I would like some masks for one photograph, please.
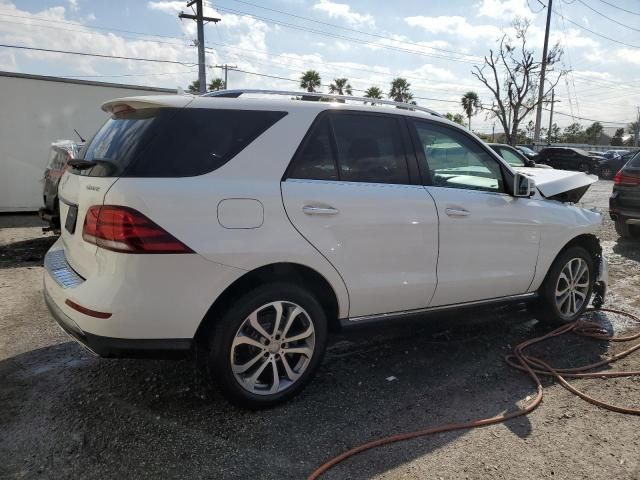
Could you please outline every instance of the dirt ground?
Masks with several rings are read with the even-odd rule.
[[[40,233],[41,224],[34,216],[0,216],[0,478],[72,478],[95,479],[121,478],[302,479],[327,459],[352,446],[384,435],[489,416],[520,406],[536,392],[528,377],[508,367],[502,359],[514,344],[549,331],[518,306],[359,328],[332,336],[326,358],[316,378],[300,396],[285,405],[267,411],[250,412],[231,407],[188,361],[110,360],[94,358],[61,332],[48,313],[42,298],[42,256],[54,238]],[[601,410],[576,398],[551,380],[546,380],[544,403],[529,416],[490,427],[433,436],[370,451],[340,465],[323,477],[329,479],[487,479],[640,479],[640,418]],[[640,313],[640,243],[620,242],[607,216],[600,236],[610,263],[610,293],[606,305]],[[601,359],[622,347],[568,335],[538,348],[536,353],[557,366],[577,365]],[[640,408],[640,378],[576,381],[587,393],[609,402]],[[612,182],[600,181],[585,195],[584,204],[605,211]],[[596,320],[617,332],[635,330],[633,326],[612,315],[599,314]],[[640,352],[614,367],[627,370],[640,369]]]

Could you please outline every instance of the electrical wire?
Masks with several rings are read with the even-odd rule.
[[[597,36],[612,42],[620,44],[631,48],[640,49],[640,46],[631,44],[617,40],[599,33],[586,27],[585,27],[578,23],[573,21],[570,19],[565,17],[553,8],[553,12],[560,16],[568,22],[576,26],[581,29],[589,32]]]
[[[610,17],[595,9],[587,4],[582,0],[576,0],[580,3],[592,11],[606,19],[626,28],[633,30],[640,33],[640,29],[627,25],[616,20]]]
[[[640,13],[631,11],[611,3],[605,0],[600,0],[601,2],[606,4],[614,8],[618,9],[627,13],[640,16]]]
[[[172,64],[177,64],[185,66],[197,66],[197,63],[189,62],[183,62],[170,60],[154,59],[143,58],[111,55],[81,52],[62,50],[41,48],[18,45],[4,44],[0,44],[0,47],[36,51],[51,53],[55,53],[102,58],[148,62]]]

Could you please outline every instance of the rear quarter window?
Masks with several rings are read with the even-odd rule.
[[[157,177],[185,177],[201,175],[216,170],[229,161],[284,116],[287,112],[244,110],[155,108],[117,114],[106,122],[80,154],[83,159],[96,162],[96,166],[80,173],[90,176]]]

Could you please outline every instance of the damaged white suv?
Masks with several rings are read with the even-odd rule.
[[[309,381],[321,361],[329,330],[347,325],[504,301],[529,301],[535,308],[537,319],[570,322],[585,309],[594,291],[598,304],[605,299],[607,267],[595,234],[602,221],[600,214],[572,205],[595,179],[582,173],[537,169],[514,170],[473,134],[424,108],[376,100],[375,107],[343,96],[340,102],[302,101],[285,92],[227,91],[217,95],[132,97],[107,102],[102,108],[112,116],[82,150],[59,184],[62,236],[45,256],[45,299],[58,324],[92,352],[105,357],[179,355],[202,349],[211,376],[232,401],[250,407],[269,406],[293,396]]]

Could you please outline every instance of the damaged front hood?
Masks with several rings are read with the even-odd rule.
[[[515,170],[526,175],[534,180],[537,188],[544,197],[565,202],[577,202],[586,192],[591,184],[595,183],[598,179],[596,176],[574,171],[520,167],[516,167]]]

